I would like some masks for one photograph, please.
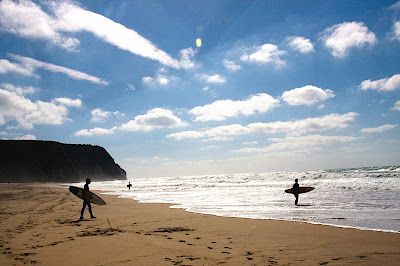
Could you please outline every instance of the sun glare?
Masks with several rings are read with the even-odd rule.
[[[201,47],[202,43],[201,39],[199,37],[196,41],[196,45],[197,47]]]

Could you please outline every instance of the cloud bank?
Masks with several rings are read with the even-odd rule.
[[[236,124],[225,126],[221,126],[200,131],[186,131],[170,134],[166,137],[177,139],[175,140],[189,139],[193,139],[209,137],[216,137],[233,136],[254,133],[262,133],[266,134],[275,133],[279,133],[302,134],[310,132],[324,131],[336,129],[340,129],[348,127],[348,123],[353,121],[358,114],[353,112],[352,112],[341,115],[339,114],[332,114],[321,117],[301,119],[301,120],[283,122],[279,121],[267,123],[252,123],[244,126]]]
[[[75,100],[67,98],[58,98],[54,99],[50,102],[36,101],[32,101],[24,97],[27,92],[27,88],[18,88],[14,87],[14,89],[10,91],[10,87],[9,85],[4,89],[0,89],[0,126],[1,126],[9,122],[16,122],[20,128],[31,129],[36,125],[40,124],[55,125],[60,125],[69,120],[67,117],[68,113],[68,107],[80,107],[81,103],[80,99]]]
[[[260,148],[247,148],[235,150],[232,152],[245,153],[263,153],[279,151],[284,150],[295,150],[303,148],[307,148],[308,150],[335,143],[342,143],[349,142],[359,139],[355,137],[343,136],[331,136],[313,135],[309,135],[305,136],[293,137],[291,136],[280,139],[279,138],[269,139],[271,141],[276,142],[266,147]]]

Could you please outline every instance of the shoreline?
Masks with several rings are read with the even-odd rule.
[[[338,265],[355,264],[374,265],[378,264],[395,265],[400,259],[400,233],[363,230],[312,224],[303,222],[224,217],[188,212],[184,209],[170,208],[171,204],[161,203],[140,203],[134,199],[120,198],[115,195],[100,194],[107,204],[103,206],[92,205],[94,214],[98,218],[91,220],[86,209],[84,221],[78,222],[82,201],[64,188],[55,187],[54,184],[0,184],[0,200],[1,204],[0,223],[3,229],[0,240],[0,265],[21,265],[25,264],[58,265],[75,265],[84,263],[90,265],[216,265],[220,264],[235,265],[323,265],[327,264]]]
[[[341,225],[332,224],[328,223],[321,223],[309,221],[301,220],[291,220],[268,218],[252,218],[248,217],[226,216],[219,215],[203,212],[205,213],[190,211],[184,208],[178,208],[180,207],[173,208],[169,207],[172,209],[180,209],[185,211],[185,212],[205,215],[209,215],[218,217],[229,218],[247,219],[256,220],[276,221],[289,222],[295,222],[308,224],[313,225],[329,226],[339,228],[350,229],[354,229],[362,231],[366,231],[381,232],[389,233],[400,234],[400,231],[386,229],[370,228],[353,226]],[[102,195],[108,195],[115,196],[122,199],[129,199],[135,201],[139,203],[153,204],[169,204],[169,206],[179,206],[182,204],[176,203],[150,202],[143,202],[133,198],[121,195],[117,192],[108,190],[97,190],[98,193]]]

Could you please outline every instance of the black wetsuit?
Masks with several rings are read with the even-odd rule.
[[[85,194],[88,192],[89,192],[89,188],[88,184],[85,184],[84,187],[83,198],[84,198],[83,202],[83,206],[81,212],[81,216],[80,218],[82,221],[83,217],[84,211],[86,207],[87,205],[88,207],[91,218],[95,218],[93,214],[92,213],[91,205],[90,202],[85,200],[86,196]]]
[[[299,193],[299,184],[296,182],[293,186],[293,193],[296,199],[295,200],[295,205],[299,204],[298,203]]]

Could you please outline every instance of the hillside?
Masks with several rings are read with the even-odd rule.
[[[20,140],[0,140],[0,182],[80,182],[88,178],[94,181],[117,180],[126,180],[126,172],[120,167],[103,147],[88,145],[64,144],[52,141]]]

